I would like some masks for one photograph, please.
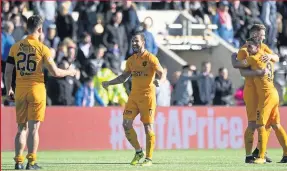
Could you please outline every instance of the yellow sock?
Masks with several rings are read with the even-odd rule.
[[[25,157],[21,155],[17,155],[19,156],[15,156],[14,161],[17,163],[24,163]]]
[[[254,137],[254,131],[248,127],[247,127],[245,131],[244,137],[245,143],[246,156],[247,156],[252,154],[252,150]]]
[[[34,165],[37,158],[37,155],[34,153],[29,153],[29,155],[28,153],[26,157],[28,160],[29,164]]]
[[[154,151],[155,141],[155,136],[154,132],[148,132],[150,133],[146,134],[146,158],[152,159],[153,151]]]
[[[261,126],[257,131],[258,131],[258,144],[259,154],[259,158],[265,159],[263,158],[265,158],[265,154],[267,146],[267,133],[265,127]]]
[[[278,129],[274,129],[275,131],[276,136],[279,142],[283,149],[283,155],[286,156],[287,156],[287,136],[285,131],[283,127],[281,125]]]
[[[134,129],[132,128],[133,129],[126,130],[125,133],[126,137],[133,147],[137,150],[141,148],[138,141],[137,136],[137,135]]]
[[[269,128],[266,128],[266,134],[267,140],[266,144],[268,145],[269,136],[270,136],[272,129],[271,125]]]

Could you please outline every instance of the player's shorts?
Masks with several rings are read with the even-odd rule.
[[[257,95],[255,87],[247,86],[245,86],[244,89],[244,100],[246,108],[247,116],[248,121],[256,121],[256,117],[258,105],[258,95]]]
[[[18,123],[25,123],[30,120],[39,121],[44,121],[45,112],[46,108],[46,90],[45,85],[39,84],[41,85],[36,85],[30,88],[16,88],[15,95],[16,115],[17,124]]]
[[[140,113],[140,117],[141,121],[145,124],[150,124],[154,122],[155,111],[156,107],[156,99],[154,95],[145,95],[147,96],[141,95],[143,96],[130,96],[126,105],[125,108],[123,115],[123,118],[127,120],[134,120],[136,116]]]
[[[259,98],[259,103],[258,108],[259,106],[259,111],[257,115],[256,124],[261,125],[267,125],[276,124],[280,123],[279,103],[279,96],[277,90],[274,88],[275,89],[270,92],[271,93],[265,94],[265,98]]]

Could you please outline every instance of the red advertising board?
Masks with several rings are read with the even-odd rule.
[[[236,149],[244,147],[244,132],[247,122],[244,107],[158,107],[154,125],[156,136],[156,149],[224,149],[229,148]],[[81,108],[75,107],[47,107],[45,121],[42,123],[40,131],[40,150],[117,150],[132,149],[125,137],[122,125],[122,108],[112,107]],[[17,128],[15,121],[15,109],[10,107],[2,107],[1,114],[1,151],[14,150],[14,138]],[[142,146],[145,147],[145,134],[142,124],[138,117],[134,122],[134,126],[138,135],[139,140]],[[281,117],[281,121],[284,128],[287,129],[287,107],[280,107]],[[279,148],[280,146],[276,139],[273,132],[268,144],[268,148]]]

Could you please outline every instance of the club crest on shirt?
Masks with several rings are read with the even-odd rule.
[[[143,61],[142,66],[145,67],[146,67],[147,63],[147,61]]]

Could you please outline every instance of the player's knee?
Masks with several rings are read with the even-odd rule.
[[[248,124],[248,128],[254,132],[255,132],[256,128],[256,122],[249,122]]]
[[[144,124],[145,132],[147,135],[149,132],[153,132],[153,125],[151,124]]]
[[[133,121],[131,120],[123,120],[123,126],[124,130],[128,130],[133,128],[133,127],[132,124],[133,126]]]
[[[272,124],[271,126],[274,130],[278,130],[281,126],[281,124],[277,123],[279,124]]]
[[[29,134],[30,133],[32,133],[33,134],[39,131],[40,123],[40,121],[28,121]]]
[[[256,124],[256,129],[259,129],[263,127],[265,128],[265,125],[263,124]]]
[[[22,124],[18,124],[18,129],[17,133],[18,135],[25,134],[26,134],[28,129],[27,130],[28,126],[27,123],[20,123]]]

